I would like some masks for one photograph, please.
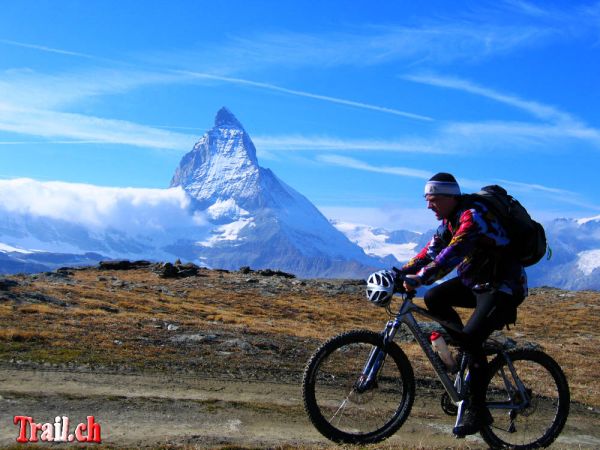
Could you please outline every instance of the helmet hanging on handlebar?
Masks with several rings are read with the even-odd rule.
[[[394,273],[387,270],[381,270],[370,275],[367,280],[366,294],[369,301],[378,306],[384,307],[390,304],[394,291]]]

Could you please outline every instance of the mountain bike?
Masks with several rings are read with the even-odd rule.
[[[388,438],[398,430],[409,416],[415,397],[415,378],[412,366],[404,351],[392,340],[403,323],[410,331],[430,362],[445,390],[441,398],[441,408],[448,414],[457,416],[456,421],[458,426],[468,405],[469,374],[468,370],[469,354],[460,351],[456,374],[451,373],[430,344],[428,335],[414,317],[415,312],[459,332],[452,324],[448,324],[412,302],[416,292],[402,292],[402,301],[396,313],[386,306],[391,318],[381,333],[364,330],[351,331],[333,337],[316,350],[308,362],[303,375],[303,394],[305,410],[316,429],[327,438],[338,443],[366,444],[379,442]],[[549,446],[557,437],[566,423],[570,405],[570,394],[567,380],[560,366],[548,355],[539,349],[519,348],[498,340],[488,339],[484,345],[486,355],[491,358],[486,397],[486,405],[494,420],[492,424],[483,428],[479,433],[491,448],[531,449]]]

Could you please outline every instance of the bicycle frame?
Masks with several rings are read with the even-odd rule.
[[[384,341],[384,349],[392,342],[401,325],[405,324],[411,332],[430,362],[450,398],[458,407],[457,424],[460,422],[466,406],[466,387],[469,382],[469,374],[467,368],[468,358],[463,358],[459,363],[459,369],[454,381],[449,376],[443,363],[430,344],[429,340],[414,316],[415,313],[430,318],[452,330],[461,333],[453,324],[448,323],[433,315],[427,310],[416,305],[412,301],[415,295],[414,291],[406,294],[400,307],[394,318],[387,323],[382,333]],[[504,402],[490,402],[486,405],[492,409],[504,409],[514,411],[518,411],[527,407],[530,402],[530,396],[517,374],[510,358],[504,350],[497,352],[502,354],[507,363],[510,373],[510,377],[502,370],[502,378],[508,392],[512,393],[509,400]],[[374,348],[370,354],[355,388],[359,392],[367,391],[377,379],[377,375],[384,362],[385,353],[378,348]],[[518,404],[514,401],[515,393],[519,393],[521,400]]]
[[[452,329],[456,328],[453,324],[449,324],[433,315],[427,310],[416,305],[412,301],[415,295],[414,291],[406,295],[395,318],[386,324],[386,331],[389,336],[389,341],[384,342],[391,342],[399,328],[403,323],[407,326],[411,332],[430,362],[440,380],[454,403],[458,403],[463,400],[461,393],[463,386],[456,386],[449,376],[443,363],[431,345],[429,339],[413,315],[415,313],[427,317]],[[463,375],[466,368],[460,361],[459,374]],[[462,330],[455,330],[460,333]],[[464,378],[461,376],[456,379]]]

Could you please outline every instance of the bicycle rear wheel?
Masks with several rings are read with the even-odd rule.
[[[566,423],[570,404],[570,395],[567,380],[560,366],[548,354],[535,350],[515,350],[507,353],[513,363],[518,379],[524,384],[527,399],[520,394],[517,381],[513,376],[503,355],[497,355],[490,364],[490,380],[487,391],[487,404],[495,422],[481,431],[482,438],[493,448],[529,449],[547,447],[557,438]]]
[[[303,380],[303,393],[305,409],[310,419],[319,432],[332,441],[343,443],[358,443],[362,444],[379,442],[391,436],[403,424],[410,412],[414,398],[414,377],[411,365],[403,351],[394,343],[390,344],[384,354],[385,359],[376,379],[368,389],[363,390],[358,387],[365,364],[374,349],[383,350],[383,339],[381,335],[368,331],[360,330],[338,335],[321,346],[312,357],[306,367]]]

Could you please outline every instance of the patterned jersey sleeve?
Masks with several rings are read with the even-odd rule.
[[[402,272],[406,274],[415,274],[424,267],[433,261],[436,257],[443,249],[447,244],[447,237],[446,239],[447,229],[445,224],[440,225],[431,239],[420,252],[407,262],[400,270]]]
[[[482,219],[478,213],[473,209],[467,209],[460,216],[457,229],[447,246],[437,253],[436,256],[420,269],[417,274],[421,279],[423,284],[430,284],[448,274],[472,252],[482,232]]]

